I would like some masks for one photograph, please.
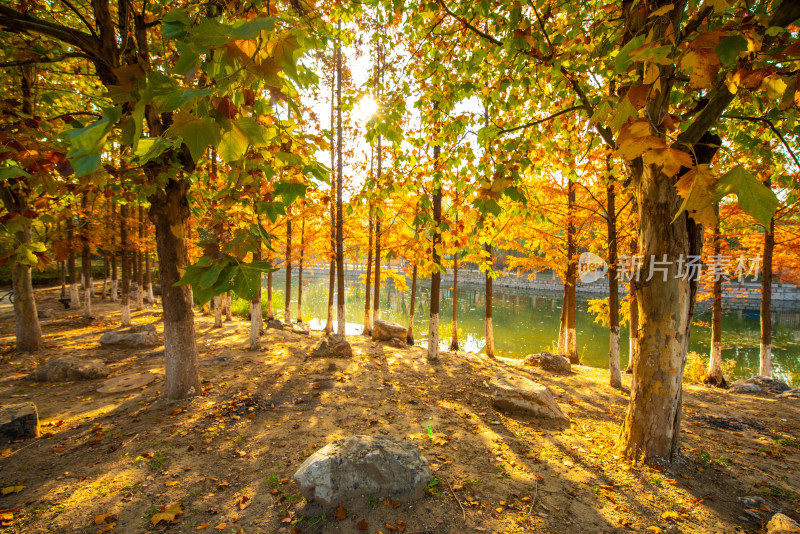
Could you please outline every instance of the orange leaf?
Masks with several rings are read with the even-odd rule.
[[[671,177],[675,176],[679,171],[681,167],[691,168],[694,163],[690,154],[677,149],[665,148],[660,149],[653,149],[649,150],[643,154],[643,160],[645,164],[662,166],[662,171],[666,176]]]
[[[348,516],[347,512],[343,507],[339,506],[336,511],[334,515],[334,517],[338,520],[343,520]]]
[[[358,522],[356,526],[358,530],[363,531],[367,531],[368,529],[368,522],[363,519]]]

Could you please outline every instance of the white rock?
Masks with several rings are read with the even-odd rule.
[[[409,501],[422,497],[432,475],[426,459],[420,455],[417,447],[408,442],[394,438],[381,436],[353,436],[348,438],[335,440],[316,452],[303,462],[294,475],[303,496],[309,501],[317,503],[325,510],[331,510],[339,506],[360,502],[370,495],[378,499],[387,498],[400,501]]]
[[[378,319],[373,322],[372,337],[373,341],[388,341],[394,339],[400,340],[404,345],[405,343],[407,332],[407,328],[395,322]]]
[[[492,403],[496,408],[502,411],[517,412],[539,419],[543,422],[558,425],[569,425],[569,421],[557,405],[549,389],[545,386],[526,378],[508,374],[496,374],[487,385],[491,389]]]
[[[99,341],[103,347],[126,348],[136,348],[155,347],[161,344],[155,325],[151,324],[133,326],[125,330],[120,330],[110,331],[103,334]]]

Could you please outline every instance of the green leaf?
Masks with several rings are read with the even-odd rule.
[[[14,178],[23,177],[30,177],[30,174],[20,167],[16,166],[9,166],[5,167],[0,167],[0,180],[6,180]]]
[[[181,38],[185,33],[186,28],[191,25],[192,21],[186,11],[182,9],[176,9],[167,13],[161,20],[162,26],[161,31],[163,36],[169,38]]]
[[[84,176],[96,171],[100,164],[100,154],[103,150],[108,135],[122,115],[122,107],[116,106],[112,108],[102,108],[102,118],[82,128],[69,130],[66,134],[70,144],[70,149],[68,153],[68,157],[77,177]]]
[[[275,24],[275,17],[263,17],[259,16],[247,21],[231,30],[229,33],[231,39],[241,40],[254,38],[264,31],[270,32],[274,30]]]
[[[174,124],[169,128],[165,134],[169,137],[181,137],[183,141],[189,149],[194,160],[199,161],[203,156],[208,146],[216,147],[219,143],[220,139],[220,125],[212,118],[192,118],[189,116],[178,115]]]
[[[632,39],[622,48],[614,59],[614,68],[617,73],[621,73],[625,71],[632,61],[630,54],[643,45],[646,36],[644,34],[640,34]]]
[[[256,214],[265,214],[271,222],[275,222],[277,220],[278,216],[285,215],[285,205],[281,202],[276,202],[258,201],[256,204]]]
[[[759,181],[756,177],[741,166],[737,165],[718,180],[715,186],[715,197],[717,201],[730,194],[736,194],[740,208],[753,217],[767,229],[770,224],[770,220],[773,216],[779,204],[779,200],[774,192]]]
[[[212,88],[202,89],[196,89],[180,87],[176,87],[175,89],[167,93],[158,95],[153,98],[152,103],[160,113],[174,111],[179,109],[198,98],[212,94],[214,90]]]
[[[226,121],[223,126],[228,128],[223,134],[218,147],[218,151],[221,157],[228,163],[237,161],[243,157],[249,145],[258,146],[263,146],[267,145],[264,134],[264,130],[253,117],[244,117],[230,121]]]
[[[144,164],[160,156],[164,151],[174,147],[176,145],[176,141],[159,137],[155,138],[143,138],[139,141],[137,150],[135,152],[136,159],[139,164]]]
[[[280,195],[283,201],[284,205],[289,206],[299,197],[304,197],[307,187],[307,185],[295,182],[278,182],[274,188],[274,195]]]
[[[609,123],[610,126],[615,133],[619,131],[622,126],[629,119],[638,115],[636,110],[627,96],[626,96],[611,119]]]
[[[722,64],[727,67],[731,67],[736,63],[739,53],[748,49],[748,43],[746,39],[740,35],[733,35],[723,40],[715,47],[718,56]]]
[[[526,205],[526,199],[524,195],[520,192],[518,188],[512,186],[503,190],[502,193],[510,199],[514,201],[520,202],[521,204]]]

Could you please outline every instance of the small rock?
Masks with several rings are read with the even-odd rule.
[[[784,392],[779,395],[779,397],[784,398],[800,398],[800,388],[796,388]]]
[[[38,310],[37,311],[37,315],[39,319],[49,319],[53,318],[56,315],[53,309],[40,309]]]
[[[310,328],[307,324],[303,323],[295,323],[291,325],[291,329],[292,333],[300,335],[310,335]]]
[[[550,391],[546,386],[525,378],[508,374],[496,374],[487,385],[491,390],[492,402],[495,407],[503,411],[516,412],[535,417],[543,422],[559,426],[569,425],[569,421],[559,408]]]
[[[284,326],[284,323],[279,320],[275,319],[269,319],[266,323],[268,328],[279,330],[283,330]]]
[[[756,376],[746,379],[737,380],[731,384],[729,391],[733,393],[747,393],[765,391],[775,394],[780,394],[792,389],[785,383],[775,379],[762,376]],[[756,386],[760,389],[755,389],[753,386]]]
[[[372,337],[373,341],[389,341],[393,339],[398,339],[405,347],[405,342],[408,328],[395,322],[377,319],[373,322]]]
[[[7,405],[0,409],[0,437],[4,437],[10,440],[27,438],[39,436],[39,422],[37,409],[34,403],[30,402]]]
[[[569,374],[571,371],[571,364],[568,358],[564,357],[564,356],[547,352],[543,352],[539,354],[532,354],[525,357],[523,364],[527,366],[538,367],[546,371],[563,374]]]
[[[294,478],[299,486],[301,494],[310,502],[317,503],[326,511],[363,501],[370,494],[380,499],[385,498],[401,501],[409,501],[422,497],[432,476],[427,460],[419,454],[418,448],[409,442],[386,436],[353,436],[348,438],[335,440],[313,454],[295,471]]]
[[[338,358],[348,358],[353,356],[352,348],[343,335],[331,334],[322,339],[315,349],[312,352],[312,357],[329,358],[329,357]]]
[[[34,380],[39,381],[59,382],[86,379],[106,378],[110,374],[110,370],[101,360],[83,360],[73,357],[65,356],[49,360],[46,364],[39,367],[33,372],[31,376]]]
[[[780,513],[775,513],[767,525],[767,534],[786,534],[800,532],[800,523],[793,520],[784,514]]]
[[[100,339],[100,344],[105,348],[132,348],[155,347],[161,344],[155,325],[151,324],[133,326],[125,330],[105,332]]]

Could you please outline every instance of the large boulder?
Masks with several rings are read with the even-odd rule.
[[[407,332],[407,328],[395,322],[378,319],[373,322],[372,337],[373,341],[389,341],[395,339],[405,344]]]
[[[300,335],[310,335],[310,328],[307,324],[303,323],[293,323],[291,326],[292,333]]]
[[[339,506],[361,502],[369,495],[379,499],[386,498],[401,501],[408,501],[422,497],[432,476],[427,460],[419,454],[418,448],[409,442],[390,437],[378,436],[354,436],[333,441],[307,458],[293,476],[306,500],[319,504],[326,512]]]
[[[27,402],[23,403],[7,405],[0,408],[0,436],[12,440],[21,439],[39,436],[39,422],[37,409],[33,402]]]
[[[564,357],[564,356],[547,352],[543,352],[539,354],[533,354],[526,356],[523,362],[524,365],[533,367],[537,367],[550,372],[564,374],[569,374],[571,371],[571,364],[568,358]]]
[[[796,388],[784,392],[779,395],[779,397],[784,398],[800,398],[800,388]]]
[[[270,319],[266,322],[268,330],[269,329],[283,330],[285,324],[281,321],[276,319]]]
[[[766,391],[771,393],[778,394],[791,390],[790,386],[783,382],[775,379],[762,376],[756,376],[750,378],[738,380],[734,382],[730,385],[729,392],[734,393],[750,393]]]
[[[492,404],[498,409],[503,411],[514,412],[537,419],[544,424],[555,426],[568,426],[570,422],[557,405],[550,390],[545,386],[526,378],[508,374],[496,374],[487,385],[491,391]]]
[[[106,378],[110,374],[110,370],[101,360],[84,360],[68,356],[51,359],[45,364],[37,368],[32,374],[32,378],[37,381],[59,382],[86,379]]]
[[[99,340],[100,344],[105,348],[138,348],[155,347],[161,344],[155,325],[151,324],[133,326],[125,330],[117,330],[104,333]]]
[[[337,334],[332,334],[324,337],[312,352],[312,357],[331,358],[351,358],[353,354],[351,345],[346,341],[345,337]]]
[[[767,534],[787,534],[800,532],[800,524],[784,514],[776,512],[770,520],[767,526]]]

